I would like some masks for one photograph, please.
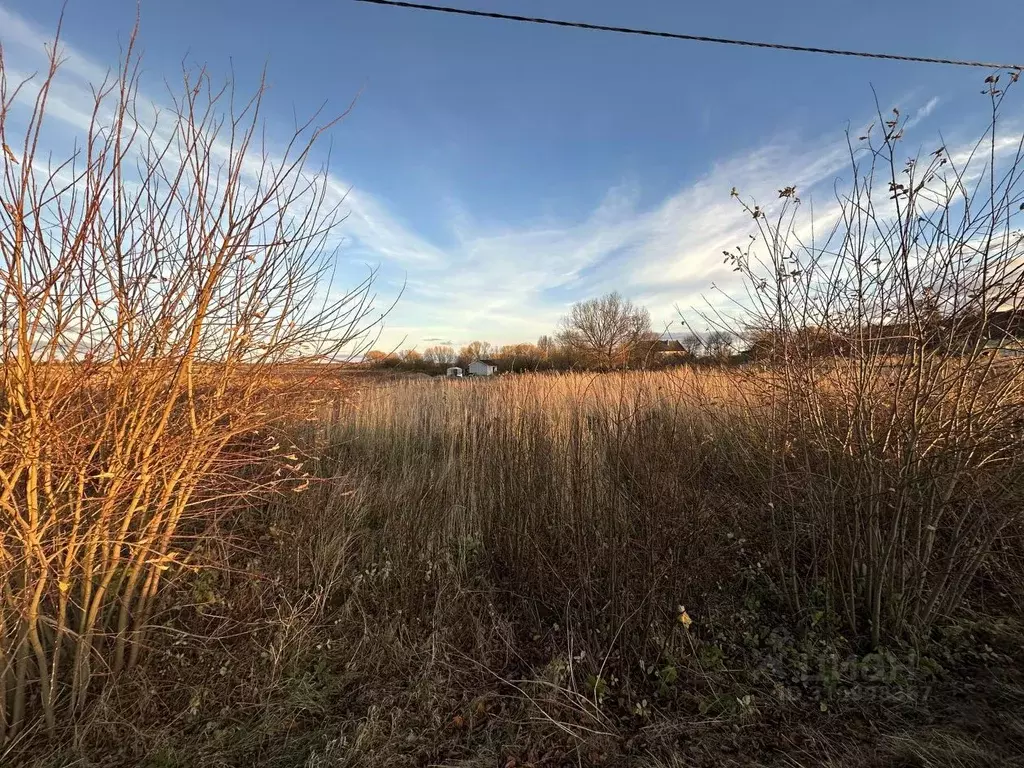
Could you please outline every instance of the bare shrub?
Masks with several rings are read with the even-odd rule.
[[[995,541],[1019,518],[1022,487],[1024,367],[1020,358],[1004,355],[1024,327],[1024,256],[1019,225],[1024,194],[1021,135],[1001,132],[999,114],[1006,93],[997,75],[985,81],[992,120],[978,143],[959,151],[943,146],[903,162],[905,119],[897,110],[879,116],[876,130],[850,141],[852,178],[834,206],[809,227],[797,214],[799,202],[794,186],[781,189],[777,211],[744,201],[759,233],[751,248],[726,255],[747,284],[743,331],[755,357],[764,361],[772,373],[757,379],[768,404],[763,455],[743,470],[759,480],[761,508],[768,507],[776,532],[777,580],[798,612],[811,610],[810,596],[824,586],[834,609],[855,633],[868,632],[876,645],[887,637],[919,637],[940,617],[954,614],[979,567],[992,554]]]
[[[308,122],[275,154],[260,131],[261,89],[240,101],[229,85],[217,87],[206,72],[185,72],[171,109],[156,114],[138,94],[139,63],[133,40],[116,74],[95,87],[93,109],[80,148],[62,162],[47,159],[41,149],[50,93],[62,60],[55,43],[43,79],[12,83],[0,58],[0,139],[4,148],[0,219],[0,627],[0,745],[40,711],[51,730],[63,705],[80,711],[97,683],[134,663],[144,645],[162,579],[185,561],[190,538],[202,532],[206,515],[232,513],[261,489],[302,489],[301,473],[290,472],[297,462],[274,435],[275,424],[308,416],[307,389],[327,367],[314,364],[336,358],[352,345],[369,314],[368,283],[325,301],[335,212],[320,174],[306,172],[307,159],[326,126]],[[12,115],[20,98],[33,104],[23,136],[11,135]]]

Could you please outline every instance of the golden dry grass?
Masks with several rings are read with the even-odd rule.
[[[753,759],[772,743],[799,762],[817,748],[838,764],[859,764],[856,751],[818,705],[860,717],[876,692],[892,710],[881,726],[900,755],[927,738],[957,740],[957,710],[939,710],[918,737],[913,713],[929,710],[920,692],[937,684],[960,685],[957,655],[942,679],[901,650],[884,657],[892,670],[868,687],[856,670],[876,664],[844,617],[843,583],[831,583],[821,559],[845,541],[836,528],[833,502],[861,472],[844,442],[822,443],[822,423],[845,435],[843,419],[825,420],[796,438],[780,419],[780,374],[752,369],[707,369],[607,374],[525,375],[471,381],[377,379],[360,390],[332,428],[297,421],[291,432],[296,458],[319,479],[297,494],[289,486],[212,519],[165,574],[165,591],[139,667],[121,675],[79,718],[77,741],[61,730],[54,753],[34,730],[8,750],[11,755],[50,755],[48,766],[107,754],[121,744],[115,764],[401,765],[411,760],[448,764],[676,764],[678,732],[696,732],[697,759],[713,764],[722,744]],[[978,613],[1006,611],[988,582],[986,589],[969,591],[970,610],[940,614],[935,632],[962,625],[985,640],[967,641],[956,654],[970,654],[982,643],[1005,644],[1005,630],[975,629]],[[1021,724],[999,733],[988,720],[975,725],[996,765]],[[820,381],[820,408],[832,402],[846,374],[834,362]],[[996,717],[1021,691],[999,684],[980,718]],[[1005,557],[1000,570],[983,574],[1011,590],[1020,574]],[[857,617],[870,616],[865,577],[851,591]],[[937,635],[918,636],[918,653],[935,654]],[[1012,667],[1011,657],[996,649],[989,657],[992,668]],[[789,746],[770,735],[782,729],[803,735]],[[859,508],[840,509],[851,526]],[[992,547],[1009,547],[1006,528]]]

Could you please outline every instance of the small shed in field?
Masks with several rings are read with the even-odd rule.
[[[453,378],[463,378],[463,369],[456,366],[447,368],[446,377]]]
[[[497,373],[497,365],[494,361],[486,359],[477,359],[470,363],[468,370],[469,374],[475,376],[490,376]]]

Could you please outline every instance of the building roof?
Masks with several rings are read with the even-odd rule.
[[[498,366],[497,362],[493,361],[494,360],[481,358],[473,361],[475,363],[482,363],[491,366],[496,367]]]
[[[661,353],[661,352],[682,353],[686,351],[680,341],[673,339],[666,340],[660,339],[651,344],[651,351]]]

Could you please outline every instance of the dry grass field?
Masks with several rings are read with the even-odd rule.
[[[926,466],[908,474],[898,440],[877,448],[869,466],[886,474],[882,503],[855,494],[864,471],[839,412],[796,434],[780,422],[774,377],[761,371],[677,369],[671,372],[510,376],[478,381],[382,381],[353,397],[333,430],[298,421],[267,460],[310,472],[309,484],[279,486],[178,539],[182,557],[171,558],[141,659],[49,741],[39,726],[28,728],[6,746],[6,762],[37,765],[500,766],[555,765],[1013,765],[1024,744],[1024,684],[1019,646],[1022,565],[1019,515],[988,540],[969,510],[973,495],[986,493],[985,515],[1012,514],[1024,482],[1017,459],[985,467],[948,492],[933,561],[921,562],[913,527],[897,519],[902,494],[926,497],[938,488]],[[871,644],[872,588],[881,567],[897,572],[901,593],[882,583],[883,642]],[[946,588],[941,565],[966,566],[985,552],[961,596]],[[899,530],[900,546],[882,563],[870,560],[875,527]],[[831,364],[813,401],[824,409],[843,368]],[[926,622],[911,619],[939,593],[942,604]],[[857,558],[852,582],[846,582],[845,557]]]

